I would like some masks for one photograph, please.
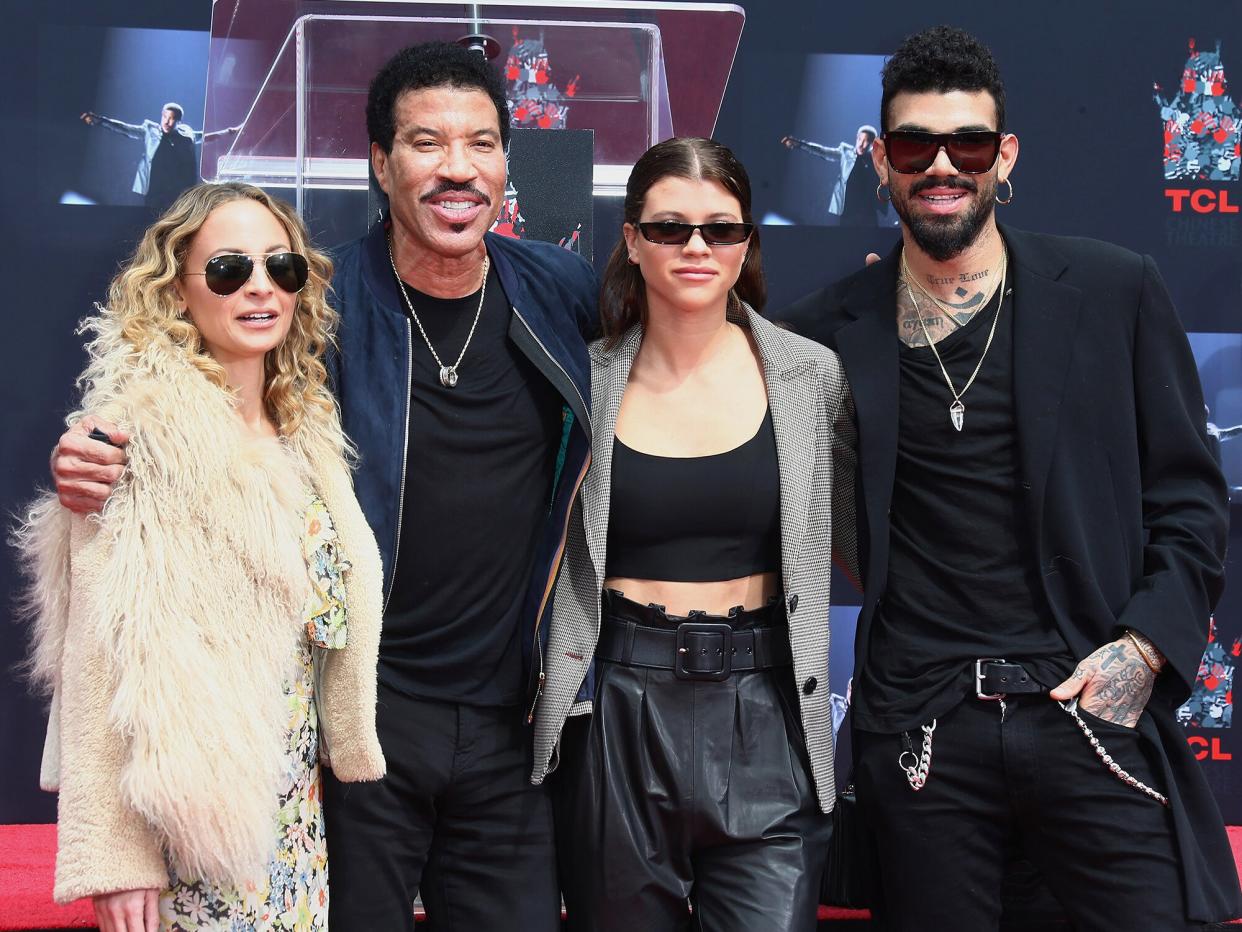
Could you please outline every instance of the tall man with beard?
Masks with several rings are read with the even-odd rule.
[[[993,204],[1010,202],[1019,140],[1004,131],[1004,87],[989,51],[963,31],[938,26],[907,39],[883,70],[882,136],[874,146],[874,166],[902,221],[902,241],[886,259],[796,304],[783,317],[792,327],[837,349],[848,373],[859,419],[859,536],[864,596],[857,634],[853,717],[857,793],[880,847],[881,919],[893,929],[996,929],[1006,849],[1015,844],[1037,865],[1077,928],[1190,928],[1239,913],[1238,880],[1218,812],[1172,713],[1193,685],[1212,609],[1221,591],[1228,512],[1225,484],[1212,455],[1195,364],[1172,304],[1151,260],[1101,242],[1028,233],[996,224]]]

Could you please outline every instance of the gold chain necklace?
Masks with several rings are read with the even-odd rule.
[[[950,420],[954,428],[959,432],[963,430],[965,408],[962,398],[972,385],[980,371],[984,360],[992,344],[1003,305],[1005,295],[1004,288],[1007,270],[1007,249],[1002,254],[998,307],[981,356],[972,373],[961,391],[957,391],[938,351],[927,329],[911,284],[912,274],[909,269],[904,252],[902,254],[902,268],[908,294],[917,316],[922,331],[932,351],[954,400],[949,407]]]

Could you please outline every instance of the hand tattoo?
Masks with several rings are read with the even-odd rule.
[[[1135,726],[1151,695],[1155,676],[1129,640],[1125,637],[1100,647],[1079,664],[1074,676],[1082,673],[1086,682],[1079,696],[1079,706],[1089,713],[1103,720],[1128,727]]]
[[[1095,653],[1100,654],[1100,669],[1106,670],[1123,660],[1126,652],[1124,646],[1119,642],[1115,642],[1111,644],[1106,645]]]

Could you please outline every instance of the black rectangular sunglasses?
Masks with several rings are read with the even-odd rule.
[[[695,230],[699,231],[705,243],[712,246],[741,244],[749,238],[753,229],[753,224],[748,222],[712,222],[697,224],[675,221],[648,221],[637,224],[644,238],[652,243],[662,245],[684,245],[689,242]]]
[[[894,130],[883,134],[886,158],[893,170],[899,173],[917,173],[926,171],[934,162],[942,147],[956,171],[972,174],[988,172],[995,163],[999,154],[1002,134],[994,131],[973,131],[953,133],[934,133],[918,131]]]
[[[207,261],[204,272],[186,272],[185,275],[204,275],[207,287],[218,296],[228,296],[239,290],[250,278],[254,270],[255,258],[263,259],[267,275],[273,283],[288,293],[296,293],[304,287],[308,279],[309,271],[306,258],[300,254],[292,252],[282,252],[263,256],[254,256],[239,254],[225,254],[216,256]]]

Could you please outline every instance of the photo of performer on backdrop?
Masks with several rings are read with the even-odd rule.
[[[152,210],[161,211],[172,203],[179,194],[199,181],[199,158],[195,146],[206,139],[237,134],[241,126],[231,127],[210,133],[195,130],[183,122],[184,108],[176,102],[168,102],[162,107],[160,120],[144,119],[141,124],[132,124],[87,111],[79,116],[87,126],[100,127],[142,143],[142,151],[132,186],[133,193],[143,195],[145,205]]]
[[[41,66],[45,71],[45,90],[36,101],[44,133],[39,179],[44,197],[69,206],[140,206],[152,213],[162,212],[185,190],[199,182],[202,145],[205,140],[234,138],[242,127],[234,125],[203,132],[208,36],[200,31],[93,26],[74,24],[57,31],[54,45],[45,37]],[[76,69],[60,67],[68,57],[79,63]]]
[[[756,206],[761,224],[865,228],[896,227],[897,218],[888,202],[877,197],[878,180],[871,158],[879,117],[881,55],[826,53],[776,61],[739,62],[739,67],[761,73],[766,87],[781,85],[785,91],[768,103],[764,125],[755,129],[763,135],[763,145],[748,144],[748,160],[756,180]]]
[[[788,136],[782,137],[781,141],[787,148],[800,150],[813,156],[835,164],[839,167],[839,174],[833,189],[828,211],[838,217],[842,226],[878,226],[885,212],[885,202],[876,195],[878,180],[871,158],[872,147],[877,135],[875,127],[865,124],[859,127],[853,143],[843,142],[833,147]]]

